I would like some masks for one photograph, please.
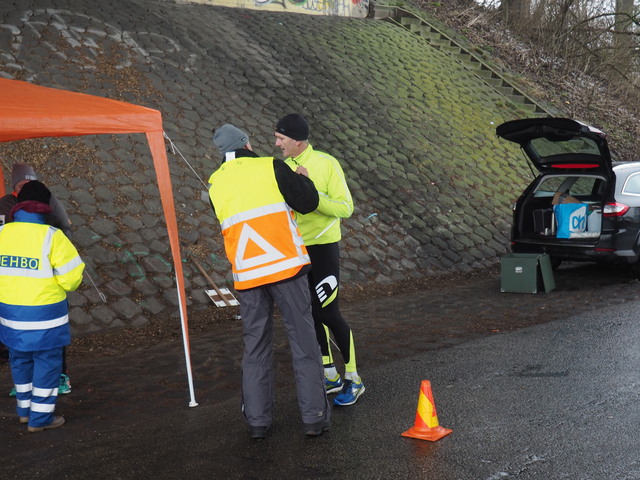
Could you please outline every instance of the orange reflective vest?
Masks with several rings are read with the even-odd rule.
[[[242,157],[225,162],[209,179],[210,187],[209,194],[222,229],[226,254],[232,266],[234,286],[237,290],[244,290],[288,279],[294,277],[303,266],[311,262],[291,210],[280,193],[274,173],[273,157]]]

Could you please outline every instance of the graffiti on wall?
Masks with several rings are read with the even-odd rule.
[[[327,15],[365,18],[368,14],[369,8],[369,0],[190,0],[190,3],[195,3],[220,6],[252,9],[259,10],[284,11],[317,15]]]
[[[169,66],[186,73],[191,73],[198,58],[189,48],[179,44],[172,38],[152,32],[141,31],[129,32],[91,16],[67,10],[51,9],[26,10],[21,19],[21,26],[0,23],[0,76],[37,82],[38,73],[45,71],[51,76],[54,71],[56,63],[50,61],[54,56],[62,60],[59,64],[65,69],[72,66],[76,71],[100,73],[103,77],[118,74],[136,64],[143,63],[164,70]],[[27,52],[40,51],[44,54],[35,57]]]

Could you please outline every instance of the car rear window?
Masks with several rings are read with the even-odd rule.
[[[602,180],[600,177],[590,176],[554,175],[550,175],[544,177],[536,188],[535,197],[543,197],[552,196],[557,192],[565,193],[574,197],[584,199],[588,199],[599,192],[600,187]],[[640,189],[640,176],[638,182]]]
[[[575,138],[565,141],[552,141],[545,138],[532,139],[531,144],[539,157],[546,158],[561,155],[571,154],[590,155],[600,155],[597,144],[592,140],[588,138]]]

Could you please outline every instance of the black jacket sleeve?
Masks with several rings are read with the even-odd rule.
[[[319,201],[319,196],[314,184],[308,177],[295,173],[283,160],[274,159],[273,163],[276,180],[278,184],[279,189],[288,205],[294,210],[303,214],[309,213],[313,211],[317,208]]]

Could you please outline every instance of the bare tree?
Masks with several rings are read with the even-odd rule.
[[[640,46],[638,32],[639,18],[634,6],[634,0],[617,0],[613,2],[605,2],[598,0],[504,0],[501,9],[503,19],[512,31],[522,38],[534,42],[549,55],[560,60],[567,72],[577,69],[608,82],[617,89],[627,89],[631,85],[639,83],[640,74],[636,52]]]
[[[632,61],[634,45],[635,44],[633,36],[632,27],[634,23],[634,0],[616,0],[615,20],[613,27],[613,49],[616,62],[616,81],[620,82],[624,82],[632,72]]]
[[[501,10],[503,19],[508,26],[517,32],[522,31],[529,21],[531,16],[531,0],[501,0],[500,9]]]

